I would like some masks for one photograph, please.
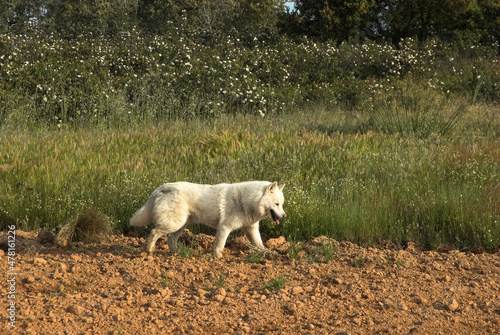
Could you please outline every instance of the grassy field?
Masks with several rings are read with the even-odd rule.
[[[260,179],[285,183],[287,220],[277,227],[269,220],[262,224],[266,236],[282,235],[298,241],[322,234],[367,245],[385,241],[415,241],[433,247],[445,242],[465,249],[480,247],[492,250],[500,246],[500,105],[498,44],[484,45],[472,40],[454,44],[433,39],[424,41],[408,38],[395,45],[371,42],[331,44],[311,40],[293,41],[283,36],[272,42],[255,38],[251,44],[229,37],[212,44],[200,43],[198,34],[178,35],[175,29],[166,35],[145,37],[137,31],[110,37],[81,34],[70,41],[33,27],[24,34],[0,34],[0,110],[0,225],[16,224],[18,228],[56,230],[89,208],[110,216],[117,230],[128,229],[128,218],[143,204],[154,188],[165,182],[185,180],[200,183],[218,183]]]
[[[129,218],[146,200],[154,188],[163,183],[182,180],[199,183],[234,182],[257,179],[285,183],[287,219],[277,227],[268,219],[261,224],[266,237],[282,235],[297,241],[324,234],[340,240],[345,239],[368,245],[389,240],[394,242],[413,241],[434,247],[442,243],[453,244],[464,249],[480,247],[492,250],[500,245],[500,117],[497,107],[444,100],[430,91],[400,90],[392,99],[374,104],[369,112],[344,111],[339,108],[321,105],[274,116],[246,115],[223,115],[218,118],[186,120],[105,130],[93,128],[23,131],[4,129],[0,135],[0,223],[16,223],[19,229],[43,228],[56,231],[84,210],[94,208],[111,217],[117,229],[127,229]]]

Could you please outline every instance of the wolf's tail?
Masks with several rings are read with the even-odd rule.
[[[138,210],[134,213],[133,217],[130,220],[130,225],[135,226],[139,226],[139,227],[148,225],[153,219],[152,214],[153,201],[150,199]]]

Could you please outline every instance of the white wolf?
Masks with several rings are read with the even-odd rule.
[[[162,235],[169,234],[167,242],[171,251],[176,252],[176,242],[186,226],[192,223],[203,223],[217,230],[214,248],[214,255],[222,258],[222,251],[230,232],[241,228],[252,243],[260,249],[265,250],[259,231],[259,221],[269,216],[278,224],[280,219],[286,217],[283,207],[284,197],[282,192],[284,185],[278,186],[276,182],[256,181],[250,181],[241,183],[229,184],[205,185],[182,182],[165,184],[154,190],[149,199],[133,216],[130,220],[130,225],[137,226],[147,226],[151,221],[155,221],[156,225],[148,238],[146,250],[151,254],[157,241]]]

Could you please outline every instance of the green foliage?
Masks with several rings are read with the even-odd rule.
[[[340,43],[351,38],[364,37],[364,31],[367,29],[370,22],[369,17],[370,12],[375,8],[375,1],[358,0],[340,1],[329,0],[327,1],[301,0],[296,3],[298,13],[298,17],[301,22],[300,26],[307,35],[325,40],[332,40]]]
[[[228,284],[226,283],[226,279],[228,275],[228,273],[220,273],[222,274],[218,274],[213,277],[213,285],[208,282],[204,282],[202,289],[208,292],[214,291],[214,290],[223,288],[226,289],[228,288]]]
[[[204,45],[176,34],[143,38],[136,30],[112,38],[79,36],[69,41],[52,36],[46,37],[40,30],[34,29],[25,35],[7,34],[0,36],[3,53],[0,57],[0,74],[5,80],[0,81],[0,125],[27,127],[93,127],[118,128],[140,123],[150,124],[168,120],[218,116],[222,114],[247,113],[260,115],[281,114],[312,102],[339,106],[350,110],[367,109],[378,96],[396,90],[407,80],[449,95],[459,95],[470,100],[496,102],[500,99],[498,86],[500,71],[495,49],[474,44],[459,48],[435,41],[419,44],[411,39],[404,40],[398,49],[390,45],[367,42],[361,45],[344,43],[337,47],[326,43],[305,42],[298,44],[283,37],[271,45],[265,40],[253,40],[251,47],[239,39],[224,39],[215,46]]]
[[[169,284],[169,280],[167,270],[164,270],[164,271],[161,277],[160,283],[163,288],[167,288]]]
[[[470,18],[471,10],[477,1],[473,0],[452,0],[443,2],[427,1],[389,1],[383,0],[378,2],[378,9],[374,12],[382,14],[378,16],[377,28],[385,30],[386,35],[395,41],[409,37],[416,37],[422,41],[430,37],[437,36],[441,38],[450,37],[450,33],[457,30],[470,29],[470,25],[475,25]],[[390,22],[390,24],[384,24],[384,20]]]
[[[215,288],[225,288],[226,286],[226,282],[227,274],[219,274],[221,275],[216,275],[214,279],[214,284]]]
[[[263,287],[263,289],[267,289],[271,292],[282,289],[286,289],[286,284],[290,275],[285,274],[276,275],[273,279],[268,282],[264,282]]]
[[[300,258],[301,254],[301,253],[304,249],[304,244],[303,242],[299,242],[291,241],[290,247],[288,249],[288,254],[289,258],[293,260],[297,260]]]
[[[287,115],[275,119],[250,116],[221,117],[216,120],[193,120],[164,123],[157,127],[141,126],[127,130],[86,130],[70,131],[2,132],[0,139],[0,193],[2,216],[16,222],[19,229],[58,229],[67,221],[88,208],[95,208],[109,216],[117,229],[126,229],[132,213],[145,202],[153,189],[164,182],[184,180],[199,183],[215,183],[251,180],[277,180],[285,183],[287,220],[277,226],[269,220],[262,221],[261,230],[265,237],[283,235],[295,241],[322,235],[364,244],[372,244],[382,241],[414,241],[432,245],[451,242],[461,248],[484,247],[492,250],[500,245],[500,212],[497,205],[500,189],[500,153],[497,145],[500,125],[496,107],[465,105],[466,111],[445,134],[420,132],[418,122],[415,131],[403,134],[366,128],[365,134],[340,110],[321,109]],[[415,119],[420,111],[408,108],[408,117]],[[407,98],[395,95],[396,105],[404,105]],[[366,125],[370,115],[360,116],[358,122]],[[252,260],[259,263],[264,255],[256,253]],[[332,256],[326,249],[322,262]],[[438,111],[444,108],[439,104],[433,104]],[[193,251],[185,246],[189,258]],[[425,95],[417,97],[425,104]]]
[[[264,255],[263,252],[259,251],[252,251],[246,259],[249,263],[258,264],[256,263],[261,263],[262,260]]]
[[[337,245],[329,241],[324,241],[314,249],[314,253],[312,256],[312,261],[317,262],[322,262],[326,263],[332,260],[334,257],[336,253]]]
[[[178,255],[183,258],[190,258],[194,256],[194,255],[198,253],[195,249],[195,245],[194,241],[191,241],[189,246],[183,243],[178,241],[177,243],[176,241],[177,253]]]
[[[131,30],[136,24],[134,19],[135,15],[135,6],[134,2],[117,0],[101,0],[89,1],[68,0],[64,1],[47,1],[45,18],[44,19],[45,29],[57,33],[62,37],[66,39],[74,39],[81,35],[100,36],[113,36],[119,33]]]
[[[278,34],[286,34],[300,40],[306,35],[317,40],[339,43],[350,40],[361,41],[366,39],[391,41],[396,45],[402,40],[409,37],[424,41],[431,37],[451,41],[464,36],[474,36],[485,45],[498,41],[500,36],[500,6],[497,1],[483,0],[449,0],[444,2],[392,0],[329,0],[323,1],[305,0],[295,1],[295,10],[290,13],[285,11],[284,0],[264,0],[260,1],[244,0],[149,0],[132,1],[112,0],[79,1],[33,0],[5,0],[0,3],[0,31],[24,34],[30,25],[37,25],[49,35],[56,33],[68,40],[84,35],[111,37],[129,32],[135,27],[145,35],[165,35],[172,34],[194,39],[201,43],[215,45],[225,38],[240,38],[250,45],[255,37],[271,40]]]

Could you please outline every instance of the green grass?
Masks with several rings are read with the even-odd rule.
[[[500,120],[495,106],[465,104],[465,110],[444,134],[427,129],[435,124],[441,109],[444,122],[453,114],[459,103],[441,101],[434,109],[428,104],[417,110],[406,105],[408,97],[400,98],[396,95],[387,110],[402,114],[396,120],[406,116],[412,119],[402,131],[392,131],[390,118],[374,120],[372,114],[384,107],[384,101],[354,116],[336,108],[318,107],[277,116],[222,116],[217,119],[197,119],[112,130],[83,129],[77,130],[1,131],[0,140],[0,225],[16,222],[19,229],[60,229],[65,222],[92,207],[110,217],[116,229],[128,229],[128,219],[147,199],[153,190],[162,183],[183,180],[198,183],[217,183],[250,180],[275,180],[285,185],[287,219],[277,226],[267,219],[260,225],[264,237],[283,235],[297,241],[321,235],[368,245],[386,240],[420,242],[432,247],[444,243],[450,243],[466,249],[481,246],[491,250],[500,246],[500,148],[498,144]],[[404,93],[413,95],[413,106],[426,102],[427,93]],[[432,117],[420,117],[426,113]]]
[[[162,273],[160,283],[163,288],[167,288],[169,284],[169,280],[167,270],[164,270],[163,275]]]
[[[285,274],[276,275],[273,279],[268,282],[264,282],[263,284],[263,288],[268,290],[271,292],[282,289],[285,289],[287,281],[290,276],[290,275]]]

